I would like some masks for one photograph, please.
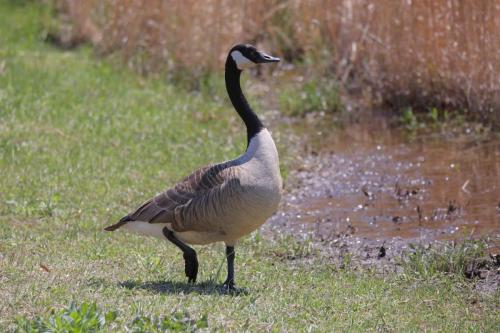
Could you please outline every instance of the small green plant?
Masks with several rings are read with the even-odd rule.
[[[429,109],[429,111],[428,115],[429,119],[433,121],[434,123],[438,123],[439,119],[439,110],[437,108],[433,107]]]
[[[418,121],[411,107],[408,107],[404,109],[400,118],[401,123],[409,130],[414,130],[416,129],[418,125]]]
[[[5,206],[5,211],[11,213],[18,214],[22,214],[27,216],[46,217],[54,217],[57,213],[57,208],[56,208],[60,201],[60,196],[57,194],[49,194],[46,200],[40,200],[40,201],[32,199],[19,200],[13,199],[3,201],[6,205]]]
[[[75,333],[84,332],[97,332],[116,319],[116,312],[112,311],[105,313],[98,309],[96,303],[89,303],[85,302],[80,305],[72,302],[69,306],[57,312],[53,312],[47,317],[37,317],[34,319],[18,318],[16,332],[67,332]]]
[[[141,314],[137,314],[133,321],[128,327],[128,331],[134,333],[157,332],[195,332],[201,329],[209,327],[208,326],[207,316],[203,316],[201,319],[195,320],[191,319],[188,314],[178,312],[169,317],[145,316]]]
[[[89,303],[85,302],[80,305],[72,302],[69,306],[57,312],[52,311],[48,317],[37,317],[33,319],[22,318],[18,318],[16,322],[17,326],[14,332],[23,333],[48,332],[88,333],[101,331],[107,327],[116,320],[118,314],[114,311],[104,312],[99,309],[95,303]],[[154,332],[195,332],[200,329],[208,327],[208,320],[206,315],[197,320],[191,319],[187,313],[177,312],[168,317],[160,316],[148,316],[138,313],[132,321],[126,326],[129,332],[137,333]]]
[[[420,245],[417,246],[413,245],[410,247],[411,253],[407,255],[402,261],[402,265],[406,274],[415,274],[422,277],[430,277],[442,274],[456,275],[471,278],[477,275],[478,269],[485,265],[486,257],[486,244],[482,241],[472,240],[468,240],[458,244],[454,242],[446,243],[438,247],[432,247],[426,248]]]
[[[326,112],[333,112],[342,110],[342,107],[336,84],[333,80],[316,79],[312,79],[301,85],[286,89],[281,93],[279,99],[280,109],[283,113],[295,116],[310,112],[317,112],[321,111]]]
[[[341,259],[340,264],[340,269],[346,270],[350,270],[348,269],[352,268],[352,264],[353,254],[349,252],[347,252],[343,254],[340,259]]]
[[[294,260],[299,259],[306,258],[315,254],[315,249],[314,249],[312,240],[310,238],[306,238],[302,240],[299,240],[291,235],[281,235],[276,241],[276,245],[272,252],[276,256],[288,260]]]

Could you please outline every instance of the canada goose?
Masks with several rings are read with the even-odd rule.
[[[238,239],[260,227],[277,209],[281,196],[282,181],[280,173],[278,153],[272,137],[249,105],[240,87],[240,77],[242,70],[255,64],[278,62],[280,59],[261,52],[251,45],[238,44],[230,50],[225,65],[225,79],[227,92],[234,107],[246,126],[247,132],[247,149],[240,157],[218,164],[202,167],[167,190],[142,204],[138,209],[122,218],[118,223],[104,228],[108,231],[113,231],[121,227],[139,233],[157,237],[161,239],[165,238],[182,250],[185,263],[185,272],[189,282],[195,282],[198,270],[197,252],[186,244],[205,244],[221,241],[225,242],[228,274],[223,287],[229,289],[235,289],[234,276],[235,243]]]

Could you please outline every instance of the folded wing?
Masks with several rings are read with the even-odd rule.
[[[105,229],[112,231],[125,224],[137,221],[153,223],[170,223],[175,231],[210,231],[213,223],[217,216],[224,213],[224,199],[240,190],[237,167],[233,166],[228,162],[219,164],[206,166],[197,170],[179,182],[173,187],[159,194],[141,205],[137,210],[121,219],[118,223]]]

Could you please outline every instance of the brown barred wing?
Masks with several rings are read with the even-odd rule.
[[[230,176],[230,164],[226,162],[221,164],[207,166],[197,170],[187,177],[182,180],[173,187],[159,194],[153,198],[147,201],[134,212],[128,215],[131,221],[140,221],[154,223],[172,223],[174,227],[181,224],[177,222],[179,209],[193,200],[198,201],[208,193],[218,188],[227,181],[227,176]]]
[[[174,215],[175,222],[171,225],[175,231],[181,232],[186,231],[197,231],[199,232],[208,231],[212,232],[217,231],[221,224],[237,210],[241,208],[241,201],[243,190],[238,177],[231,177],[220,185],[201,193],[184,204],[175,208]],[[233,174],[233,170],[231,169],[227,172]]]

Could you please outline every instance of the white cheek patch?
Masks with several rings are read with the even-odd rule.
[[[253,66],[254,64],[252,61],[247,58],[239,51],[233,51],[232,53],[231,51],[231,56],[235,62],[238,68],[238,69],[242,70]]]

